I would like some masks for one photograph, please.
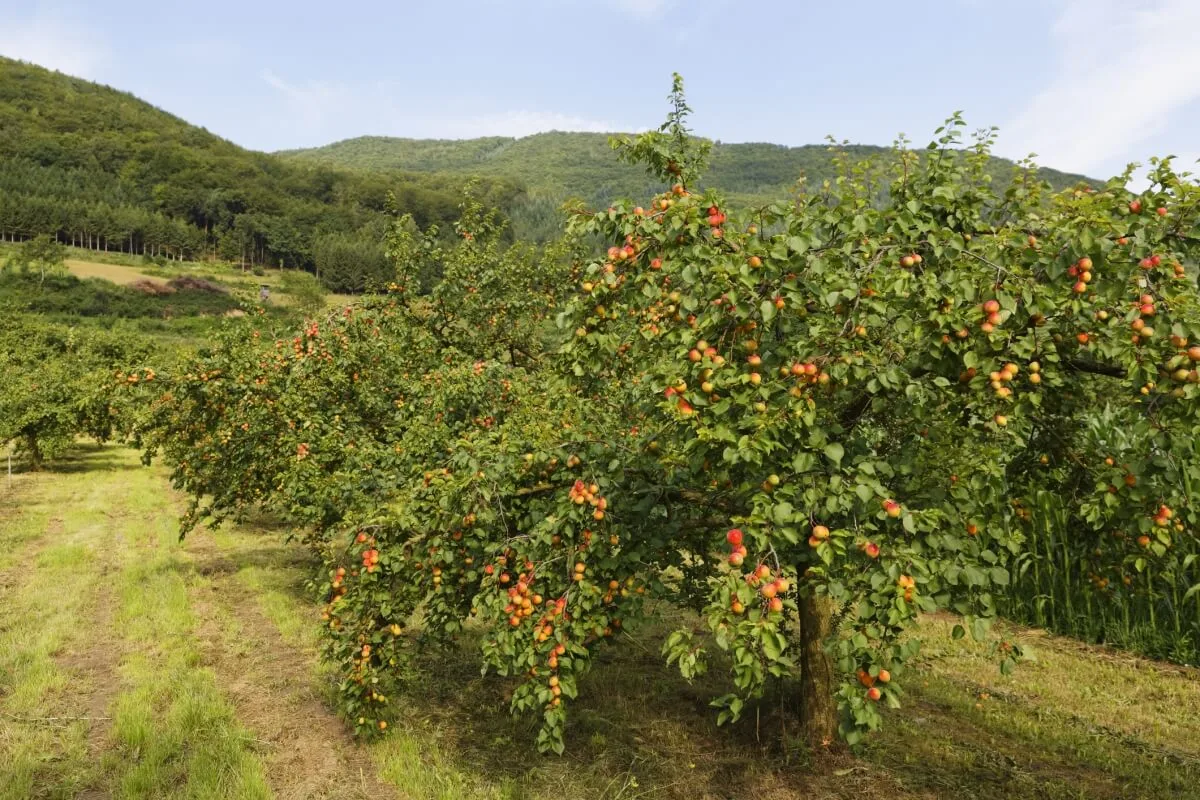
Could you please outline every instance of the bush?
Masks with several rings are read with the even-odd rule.
[[[239,306],[239,302],[222,287],[210,282],[187,278],[167,285],[176,290],[165,296],[157,286],[152,292],[144,287],[121,286],[99,279],[82,280],[68,274],[46,276],[43,282],[36,274],[0,273],[0,305],[15,310],[62,316],[137,318],[207,315],[219,315]]]
[[[54,459],[72,445],[77,435],[87,434],[104,441],[119,428],[117,407],[112,401],[113,369],[126,370],[143,362],[152,350],[149,339],[127,335],[71,328],[20,315],[0,315],[0,446],[14,441],[36,469],[44,460]],[[154,371],[142,369],[120,376],[129,383],[154,381]]]
[[[309,273],[300,271],[286,271],[282,277],[281,288],[284,293],[291,297],[296,308],[303,313],[310,314],[325,308],[326,290],[319,280]]]

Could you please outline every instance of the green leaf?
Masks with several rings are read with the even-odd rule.
[[[836,465],[840,466],[844,453],[844,449],[841,444],[834,442],[825,446],[824,451],[825,456],[831,460]]]

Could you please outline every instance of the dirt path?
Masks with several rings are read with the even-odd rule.
[[[215,671],[226,694],[234,701],[239,718],[264,746],[268,781],[279,798],[395,798],[395,791],[380,781],[370,757],[355,744],[343,723],[320,698],[310,654],[298,654],[271,621],[265,617],[243,583],[237,580],[238,565],[233,555],[219,548],[208,531],[200,530],[188,535],[185,547],[201,580],[193,582],[189,590],[193,609],[201,621],[198,630],[205,665]]]

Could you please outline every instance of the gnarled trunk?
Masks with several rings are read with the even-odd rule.
[[[799,598],[800,634],[800,664],[801,672],[800,705],[801,721],[804,737],[809,746],[815,748],[826,746],[835,740],[837,733],[837,713],[833,693],[833,665],[823,646],[832,632],[833,602],[826,596],[811,596]]]

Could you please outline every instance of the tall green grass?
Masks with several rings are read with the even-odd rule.
[[[1194,537],[1176,536],[1178,547],[1189,550],[1167,560],[1145,559],[1139,570],[1136,559],[1117,565],[1108,564],[1098,552],[1106,552],[1098,535],[1070,516],[1065,505],[1050,492],[1042,492],[1030,516],[1026,550],[1017,561],[1010,593],[1002,600],[1001,613],[1008,618],[1047,629],[1088,642],[1108,644],[1153,658],[1193,665],[1200,663],[1200,590],[1189,592],[1200,583],[1200,548]]]

